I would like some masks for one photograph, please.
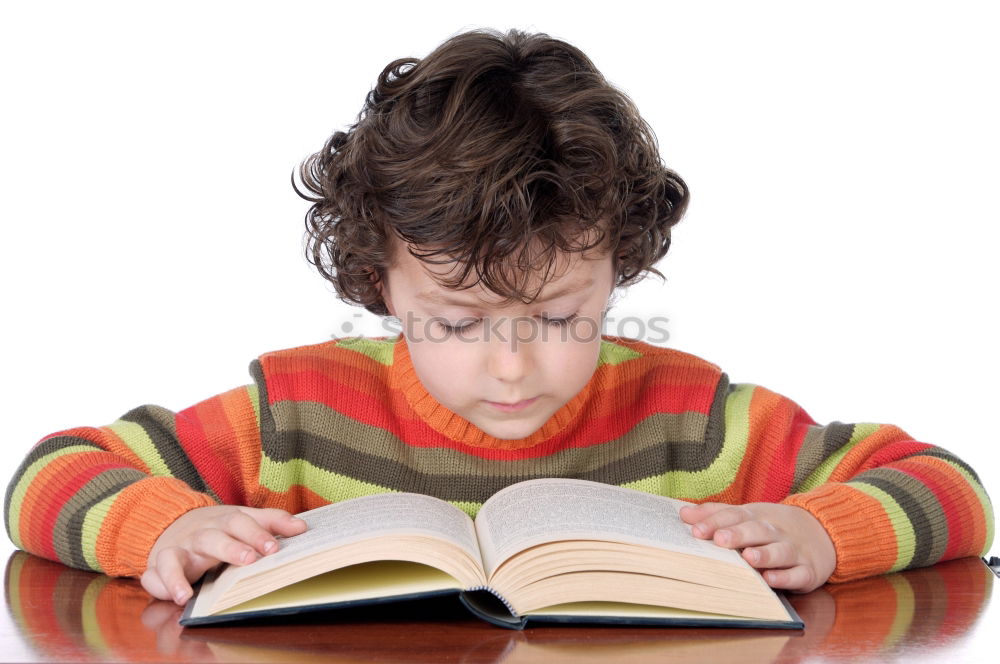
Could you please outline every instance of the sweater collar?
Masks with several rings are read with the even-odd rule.
[[[438,402],[426,389],[418,377],[412,362],[404,335],[400,332],[394,345],[391,369],[391,383],[394,388],[400,390],[416,415],[434,430],[451,439],[473,447],[493,449],[516,450],[535,446],[551,438],[565,429],[573,422],[590,396],[593,381],[588,382],[585,387],[551,416],[542,427],[527,437],[518,439],[503,439],[494,437]]]

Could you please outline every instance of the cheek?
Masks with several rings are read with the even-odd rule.
[[[544,350],[547,372],[550,377],[557,377],[567,391],[577,392],[593,376],[600,350],[600,338],[592,341],[572,341],[555,344]]]
[[[410,345],[410,355],[415,369],[422,382],[429,390],[441,394],[451,392],[461,392],[469,382],[469,377],[475,364],[474,349],[471,344],[460,343],[453,340],[445,341],[426,340]]]

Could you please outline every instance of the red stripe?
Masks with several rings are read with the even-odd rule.
[[[798,409],[794,416],[788,437],[783,443],[775,448],[764,479],[763,492],[759,500],[765,502],[779,502],[789,495],[794,480],[795,464],[809,427],[816,424],[804,410]],[[743,460],[742,467],[751,466]],[[792,402],[782,401],[790,406]]]
[[[82,644],[70,636],[73,630],[62,624],[56,611],[58,606],[67,604],[66,593],[62,592],[66,576],[71,577],[80,573],[51,561],[31,557],[25,561],[15,587],[8,592],[16,592],[19,596],[25,624],[19,626],[22,632],[41,653],[60,661],[69,654],[80,651]]]
[[[933,447],[932,445],[911,440],[902,440],[897,442],[891,443],[881,448],[872,454],[858,470],[860,472],[874,468],[884,466],[898,461]]]
[[[489,460],[515,460],[542,457],[568,447],[582,448],[605,443],[624,435],[643,419],[657,413],[678,414],[686,412],[708,413],[715,393],[715,386],[691,385],[679,389],[676,385],[653,385],[638,389],[632,380],[597,396],[601,403],[615,404],[615,412],[588,420],[584,414],[577,415],[581,422],[586,421],[587,437],[574,436],[575,440],[569,441],[564,433],[558,434],[545,443],[521,450],[505,450],[478,448],[447,438],[432,428],[413,412],[400,392],[390,391],[386,396],[393,402],[374,404],[371,394],[357,390],[348,383],[332,380],[318,372],[302,372],[293,380],[275,381],[279,389],[269,390],[269,399],[272,403],[285,400],[318,402],[357,422],[386,430],[410,446],[420,448],[446,448],[460,451]],[[641,394],[639,403],[629,404],[636,394]]]
[[[229,433],[227,429],[231,430],[230,422],[219,398],[213,397],[178,412],[175,417],[175,427],[178,440],[183,449],[206,483],[225,504],[246,504],[240,488],[239,473],[231,472],[238,464],[238,459],[232,459],[228,464],[225,458],[226,448],[218,443],[228,440],[235,440],[235,434]],[[209,437],[206,433],[205,422],[210,422],[213,426],[213,444],[209,444]]]
[[[119,463],[105,463],[85,468],[75,475],[67,478],[66,482],[51,493],[46,504],[39,514],[39,520],[30,524],[32,539],[40,544],[41,550],[40,554],[53,560],[60,560],[55,551],[54,542],[55,525],[61,511],[66,504],[70,500],[93,478],[107,470],[124,467]]]
[[[958,500],[950,494],[956,483],[943,476],[941,471],[915,461],[904,460],[891,466],[913,477],[926,485],[942,506],[947,525],[948,542],[940,559],[949,559],[965,555],[964,547],[971,543],[971,537],[968,529],[961,518],[961,507]]]

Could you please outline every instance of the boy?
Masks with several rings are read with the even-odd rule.
[[[194,581],[218,562],[246,564],[277,549],[276,537],[298,534],[305,525],[289,513],[382,490],[436,494],[473,514],[487,497],[507,484],[538,476],[579,476],[701,503],[681,513],[696,535],[736,549],[775,587],[806,591],[823,584],[985,552],[993,538],[993,509],[973,470],[945,450],[914,441],[897,427],[869,424],[817,426],[794,402],[757,386],[731,384],[718,367],[696,357],[634,340],[598,334],[614,288],[635,284],[668,251],[671,228],[684,213],[689,192],[680,177],[661,166],[653,137],[629,99],[610,86],[581,51],[544,35],[477,31],[453,37],[425,58],[390,62],[350,131],[337,133],[299,169],[310,208],[308,258],[336,287],[340,298],[403,321],[403,334],[393,338],[350,338],[264,354],[250,365],[253,382],[175,413],[150,404],[134,409],[107,427],[81,427],[49,435],[28,455],[8,488],[5,509],[8,532],[18,547],[75,566],[139,578],[151,595],[185,604]]]

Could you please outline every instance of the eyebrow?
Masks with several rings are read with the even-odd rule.
[[[485,303],[479,300],[470,301],[451,297],[432,291],[422,291],[415,294],[415,298],[425,301],[440,304],[444,304],[468,307],[479,307],[484,305]],[[538,298],[533,302],[548,302],[567,295],[576,293],[591,287],[595,282],[593,278],[589,278],[576,284],[572,284],[552,292],[543,297]]]

